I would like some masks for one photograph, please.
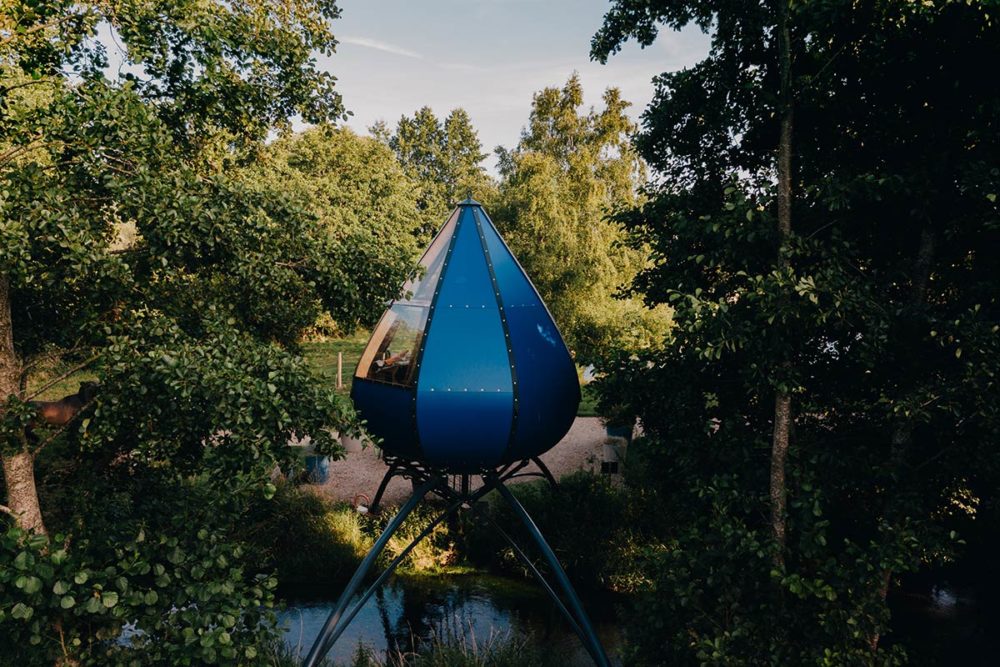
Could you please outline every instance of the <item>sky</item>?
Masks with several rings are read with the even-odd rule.
[[[708,38],[696,29],[661,33],[655,44],[643,50],[631,42],[604,66],[589,60],[590,40],[610,5],[608,0],[340,0],[341,18],[333,22],[333,31],[340,43],[334,56],[321,58],[318,64],[338,77],[338,86],[347,109],[355,113],[348,125],[362,134],[377,120],[384,120],[393,128],[401,115],[411,115],[422,106],[430,106],[440,118],[458,106],[467,110],[490,157],[486,163],[491,172],[496,168],[491,152],[496,145],[513,146],[528,118],[533,93],[545,87],[562,85],[575,70],[580,75],[587,105],[599,105],[603,89],[616,85],[633,105],[631,114],[636,120],[653,96],[652,76],[692,65],[708,52]]]

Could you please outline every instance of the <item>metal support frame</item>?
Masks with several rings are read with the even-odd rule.
[[[397,474],[412,479],[415,487],[412,495],[389,522],[344,589],[303,663],[302,667],[315,667],[329,651],[364,605],[405,559],[409,553],[441,523],[454,515],[463,507],[476,511],[476,502],[494,490],[507,502],[533,539],[547,562],[568,605],[514,539],[488,516],[489,521],[536,578],[575,632],[598,667],[610,667],[610,662],[571,583],[551,548],[526,510],[505,485],[511,478],[524,476],[518,472],[533,461],[547,474],[527,473],[545,477],[554,485],[552,475],[539,461],[530,459],[505,466],[495,471],[480,471],[483,486],[470,492],[468,474],[463,475],[458,490],[449,485],[445,472],[428,470],[425,466],[394,459],[386,461],[390,466],[372,503],[371,511],[376,511],[389,480]],[[447,508],[428,524],[370,585],[353,607],[347,609],[368,573],[392,536],[416,507],[431,492],[448,502]]]
[[[429,473],[424,465],[391,456],[382,456],[388,468],[380,483],[368,509],[368,514],[377,514],[381,507],[381,502],[387,489],[388,485],[393,478],[399,476],[411,479],[414,484],[414,490],[421,479],[425,478]],[[537,456],[514,464],[510,464],[500,469],[507,472],[504,476],[505,481],[517,477],[539,477],[545,479],[553,490],[559,491],[558,484],[554,476],[542,460]],[[459,474],[462,493],[468,494],[471,474]],[[520,472],[530,463],[537,465],[538,471]]]

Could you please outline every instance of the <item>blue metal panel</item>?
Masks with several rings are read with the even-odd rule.
[[[513,412],[513,384],[501,317],[475,220],[473,207],[463,205],[450,258],[437,286],[439,293],[427,328],[417,383],[417,426],[424,459],[428,462],[458,470],[494,466],[503,459],[509,439]]]
[[[568,431],[575,417],[580,398],[580,390],[575,365],[557,328],[543,301],[485,213],[477,207],[476,212],[484,237],[500,293],[510,337],[517,376],[517,420],[509,458],[515,460],[538,455],[554,446]]]
[[[356,377],[353,381],[351,395],[360,416],[368,422],[367,427],[370,432],[383,440],[382,446],[388,453],[412,460],[419,460],[420,454],[412,407],[414,389],[376,382]]]

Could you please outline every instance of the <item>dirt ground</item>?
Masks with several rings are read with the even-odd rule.
[[[311,486],[316,492],[333,501],[343,501],[367,506],[374,495],[387,469],[381,458],[377,448],[370,446],[360,451],[349,451],[343,460],[331,462],[329,468],[329,477],[325,483]],[[603,445],[607,439],[606,432],[598,417],[578,417],[565,437],[553,448],[541,456],[542,460],[556,478],[578,470],[599,470]],[[412,490],[409,480],[397,477],[391,480],[382,502],[390,505],[404,502]],[[538,477],[528,477],[512,480],[516,482],[534,480]],[[537,465],[532,464],[524,472],[538,471]]]

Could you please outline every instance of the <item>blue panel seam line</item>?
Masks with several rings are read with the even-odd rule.
[[[417,401],[421,364],[425,347],[430,334],[434,314],[437,304],[441,286],[448,268],[454,247],[462,222],[462,217],[460,212],[455,223],[443,263],[434,288],[434,292],[428,310],[428,314],[421,339],[421,343],[415,359],[414,378],[412,384],[412,420],[417,451],[423,459],[424,454],[417,417]]]
[[[515,361],[507,318],[493,265],[492,258],[488,248],[480,218],[480,210],[474,207],[473,212],[478,235],[480,239],[499,312],[504,335],[512,384],[512,394],[513,400],[511,425],[506,448],[503,455],[503,460],[507,460],[512,452],[517,430],[519,398],[519,392]]]

